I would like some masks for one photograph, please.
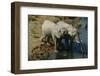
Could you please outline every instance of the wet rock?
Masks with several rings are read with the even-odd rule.
[[[31,56],[31,59],[29,60],[43,60],[48,59],[49,53],[49,52],[54,50],[54,46],[47,44],[43,43],[45,44],[41,44],[37,46],[34,48],[33,48]]]

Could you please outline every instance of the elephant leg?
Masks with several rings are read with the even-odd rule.
[[[52,38],[54,42],[54,52],[57,53],[58,52],[57,49],[57,41],[55,36],[53,35],[52,34]]]

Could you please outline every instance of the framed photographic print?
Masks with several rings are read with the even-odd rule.
[[[36,3],[18,2],[15,2],[11,3],[11,72],[16,74],[27,73],[32,73],[47,72],[66,71],[78,70],[95,69],[97,68],[97,7],[91,6],[86,6],[70,5],[52,4]]]

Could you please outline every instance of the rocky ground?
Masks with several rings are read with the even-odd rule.
[[[49,45],[45,44],[41,44],[39,45],[34,48],[33,49],[32,51],[30,60],[43,60],[48,59],[50,52],[53,52],[54,48],[54,46]]]

